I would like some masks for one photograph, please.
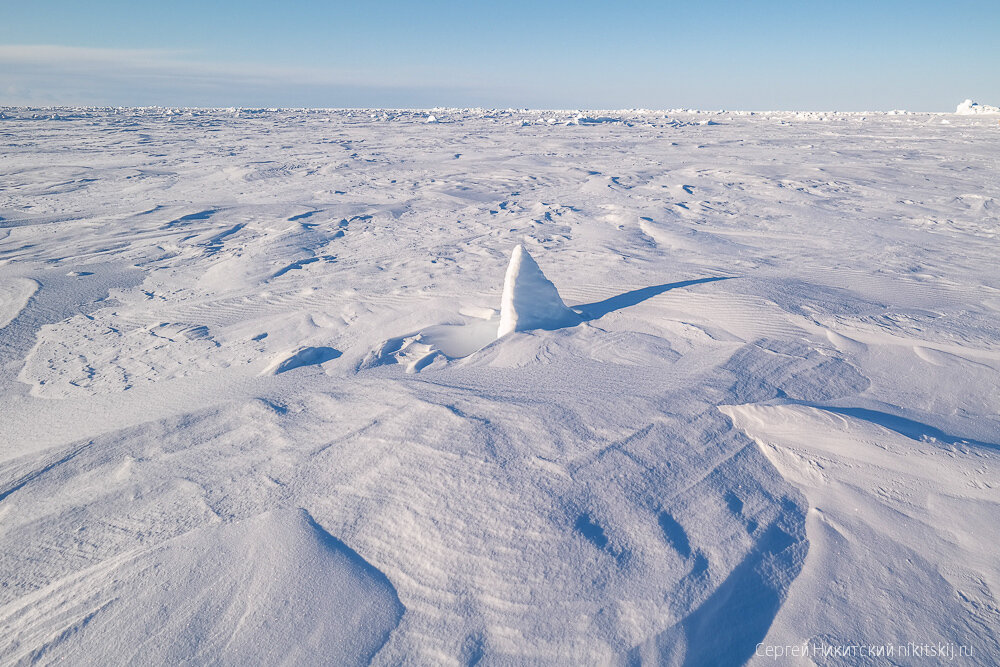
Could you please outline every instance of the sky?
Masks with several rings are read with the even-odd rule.
[[[287,107],[383,107],[430,108],[435,106],[574,109],[673,108],[772,110],[874,110],[951,111],[965,98],[1000,105],[1000,2],[977,0],[842,1],[595,2],[387,0],[368,2],[173,0],[169,2],[52,0],[0,0],[0,105],[117,105]]]

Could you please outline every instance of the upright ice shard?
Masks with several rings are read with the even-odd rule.
[[[502,298],[501,314],[497,337],[499,338],[511,332],[535,329],[555,329],[575,325],[581,322],[582,317],[565,305],[553,283],[547,279],[534,260],[520,244],[514,248],[506,274]]]

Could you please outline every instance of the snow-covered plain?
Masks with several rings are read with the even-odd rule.
[[[0,122],[0,664],[536,664],[773,664],[766,647],[814,646],[808,657],[782,658],[782,664],[881,663],[851,650],[943,643],[970,653],[956,664],[995,664],[1000,658],[1000,273],[1000,128],[991,117],[919,114],[459,111],[104,110],[7,108]],[[574,312],[497,338],[505,271],[520,243]],[[896,654],[894,665],[935,660]]]

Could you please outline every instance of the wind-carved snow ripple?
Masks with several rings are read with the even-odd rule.
[[[760,339],[739,349],[721,368],[733,375],[730,401],[735,404],[758,402],[778,398],[812,401],[820,401],[858,394],[868,388],[871,382],[835,350],[825,348],[821,351],[804,343],[785,340]]]
[[[586,507],[573,526],[594,548],[611,556],[606,566],[623,579],[607,575],[629,597],[638,580],[656,588],[663,596],[659,613],[662,629],[636,641],[629,657],[654,664],[737,664],[747,659],[766,633],[790,585],[802,567],[808,546],[805,533],[803,501],[765,461],[756,446],[709,413],[664,419],[570,465],[579,497],[574,506]],[[609,631],[613,621],[612,604],[597,617]]]
[[[199,660],[223,664],[260,664],[286,662],[368,665],[405,612],[394,590],[384,575],[321,527],[303,509],[268,512],[236,523],[203,526],[151,548],[127,553],[57,581],[35,595],[0,608],[0,651],[15,661],[34,662],[43,656],[50,662],[93,663],[185,662],[195,649]]]
[[[439,388],[427,379],[379,386],[379,414],[352,435],[334,440],[311,460],[306,486],[320,490],[351,483],[350,497],[340,497],[339,519],[361,527],[358,546],[382,564],[407,607],[408,625],[386,645],[387,655],[455,655],[470,641],[492,660],[601,661],[636,649],[651,655],[660,650],[656,638],[707,622],[705,632],[731,632],[721,655],[694,643],[686,648],[690,660],[749,655],[762,636],[802,563],[806,549],[803,504],[757,448],[710,405],[687,397],[683,415],[662,415],[653,423],[610,441],[600,433],[621,429],[637,398],[608,392],[593,399],[607,414],[557,398],[542,403],[498,385],[485,396],[481,389]],[[743,623],[732,623],[729,613],[740,614],[747,591],[763,604]],[[593,619],[587,631],[569,641],[564,624],[569,616]],[[371,412],[371,407],[344,407],[343,397],[328,404],[337,414]],[[483,625],[501,620],[504,631],[483,631]],[[541,368],[528,366],[515,372],[532,376]],[[313,404],[310,412],[321,415],[325,409]],[[329,413],[331,427],[341,418]]]

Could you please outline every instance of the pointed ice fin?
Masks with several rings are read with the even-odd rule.
[[[547,279],[533,259],[520,244],[514,248],[506,274],[502,300],[500,322],[497,337],[500,338],[508,333],[533,329],[555,329],[575,325],[581,322],[581,317],[565,305],[553,283]]]

